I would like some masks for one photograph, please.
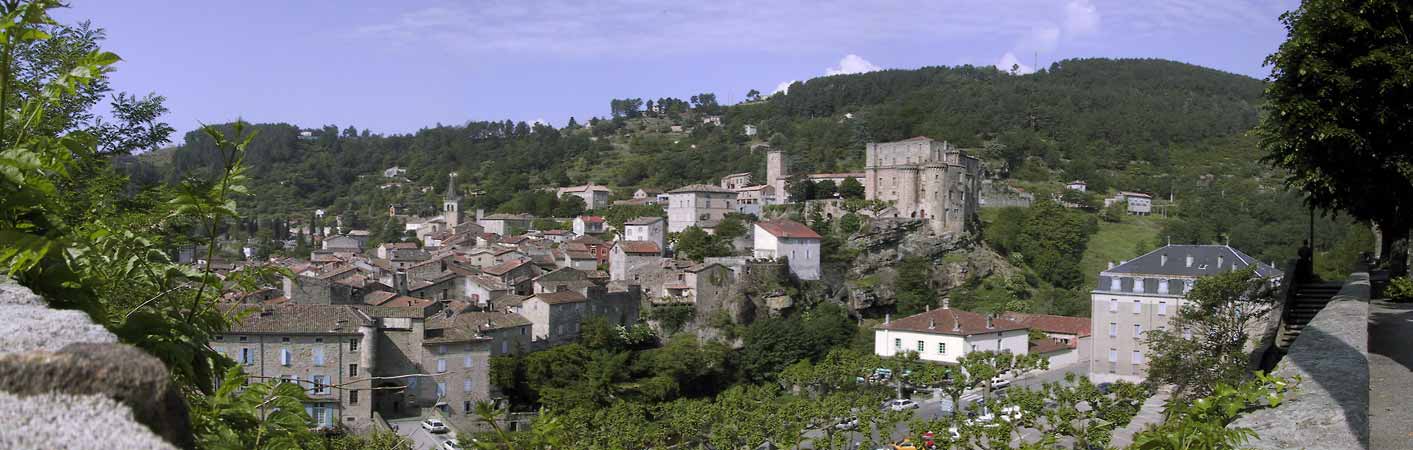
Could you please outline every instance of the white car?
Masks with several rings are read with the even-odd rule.
[[[833,426],[837,430],[852,430],[857,428],[859,424],[859,418],[845,418]]]
[[[908,399],[895,399],[885,403],[885,408],[894,411],[902,411],[910,409],[915,409],[919,408],[919,404],[912,400]]]
[[[1011,385],[1011,381],[1006,379],[997,378],[992,380],[992,384],[991,386],[992,390],[998,390],[1007,388]]]
[[[439,420],[430,418],[421,422],[421,427],[431,433],[438,434],[443,433],[447,433],[449,430],[446,425]]]
[[[443,442],[439,447],[440,450],[463,450],[463,446],[462,448],[456,440],[448,440]]]

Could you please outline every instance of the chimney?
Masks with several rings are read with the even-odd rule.
[[[885,316],[884,324],[888,324],[890,322],[891,318],[891,314],[886,313]]]
[[[1164,254],[1161,254],[1160,262],[1160,266],[1165,267],[1168,259],[1168,255],[1166,253],[1162,253]]]
[[[931,318],[929,318],[929,323],[928,328],[929,330],[933,330],[936,328],[935,319]]]
[[[961,328],[959,320],[956,315],[953,315],[953,331],[961,331]]]
[[[925,305],[925,312],[930,312],[930,305]]]
[[[949,309],[950,298],[945,296],[942,300],[942,309]]]
[[[1191,254],[1187,254],[1185,258],[1185,264],[1188,268],[1192,267],[1194,260],[1193,256]]]
[[[1107,264],[1107,268],[1109,269],[1113,269],[1115,267],[1115,263],[1113,261],[1109,261]]]
[[[1223,267],[1224,261],[1224,255],[1219,254],[1217,257],[1217,263],[1216,267],[1219,269]]]
[[[399,295],[408,295],[408,286],[407,275],[404,270],[397,270],[394,275],[394,280],[395,288]]]

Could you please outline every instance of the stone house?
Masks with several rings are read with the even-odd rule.
[[[412,242],[392,242],[380,244],[376,249],[375,252],[376,257],[382,259],[390,259],[391,254],[399,250],[415,250],[418,248],[416,243]]]
[[[668,220],[668,232],[680,232],[689,227],[695,226],[710,231],[722,220],[727,213],[735,212],[736,192],[716,186],[700,184],[693,184],[669,191]]]
[[[486,232],[496,234],[500,236],[509,236],[523,233],[530,229],[530,224],[534,217],[527,214],[491,214],[478,220],[477,223],[481,225]]]
[[[573,221],[573,233],[579,236],[583,236],[592,234],[597,235],[606,232],[606,222],[604,218],[600,216],[577,216]]]
[[[432,374],[408,389],[416,392],[420,404],[425,404],[427,399],[451,421],[454,428],[465,431],[489,431],[475,414],[475,404],[480,401],[490,401],[499,396],[490,379],[490,357],[526,349],[529,341],[529,322],[522,317],[513,314],[471,311],[463,304],[446,308],[425,318],[424,335],[417,356],[423,373]]]
[[[326,238],[322,241],[321,248],[325,250],[339,251],[358,252],[362,250],[362,242],[358,239],[345,235],[339,235]]]
[[[591,182],[585,185],[560,188],[557,191],[557,196],[561,198],[567,195],[572,195],[581,198],[584,202],[587,209],[601,209],[608,206],[610,197],[612,192],[608,187],[600,185],[596,185]]]
[[[512,293],[523,295],[529,293],[531,289],[531,280],[536,276],[537,272],[535,265],[531,263],[529,259],[518,259],[481,269],[483,274],[493,277],[512,290]]]
[[[734,190],[751,185],[751,172],[744,172],[725,175],[720,181],[720,187],[730,190]]]
[[[743,214],[762,215],[764,205],[778,204],[775,188],[769,185],[757,185],[755,186],[747,186],[734,189],[737,194],[736,201],[736,207],[737,211]]]
[[[510,309],[532,323],[531,332],[536,348],[564,344],[577,339],[582,321],[591,316],[603,316],[610,324],[626,326],[638,321],[641,292],[635,284],[622,291],[612,291],[591,281],[585,272],[568,268],[564,268],[546,274],[534,280],[534,293]]]
[[[541,236],[546,240],[553,243],[561,244],[575,238],[576,234],[575,232],[564,230],[552,229],[554,230],[545,230],[541,232]]]
[[[822,237],[810,228],[800,223],[784,219],[758,222],[754,224],[754,257],[760,259],[786,258],[791,272],[800,280],[818,280],[820,276],[820,248]]]
[[[1082,192],[1087,192],[1087,185],[1085,181],[1079,180],[1075,180],[1066,184],[1066,189],[1071,190]]]
[[[297,384],[304,388],[310,400],[304,405],[307,412],[319,428],[332,428],[341,425],[356,431],[369,431],[373,426],[374,393],[369,376],[377,370],[373,358],[377,335],[375,320],[349,306],[283,304],[260,306],[240,305],[231,307],[246,309],[249,313],[233,323],[229,331],[214,337],[210,344],[215,351],[232,359],[258,382],[273,379]]]
[[[1106,208],[1114,203],[1126,203],[1126,210],[1128,214],[1135,215],[1147,215],[1151,214],[1152,206],[1152,195],[1138,192],[1120,191],[1113,197],[1107,198],[1103,201]]]
[[[666,249],[666,224],[664,219],[660,217],[638,217],[624,222],[623,229],[622,240],[637,241],[649,241],[657,244],[660,250]]]
[[[619,240],[615,242],[610,251],[609,266],[610,280],[615,281],[629,280],[630,274],[650,269],[658,265],[658,261],[662,259],[662,249],[653,241]]]
[[[896,320],[885,318],[885,322],[875,328],[875,355],[890,357],[914,351],[921,360],[946,363],[955,363],[965,354],[976,351],[997,351],[1023,355],[1029,352],[1029,330],[1022,324],[1010,320],[949,308],[945,302],[943,307]]]
[[[946,142],[921,136],[897,142],[866,144],[864,183],[866,199],[892,202],[896,217],[918,218],[925,221],[933,233],[938,234],[968,231],[979,207],[980,162]]]

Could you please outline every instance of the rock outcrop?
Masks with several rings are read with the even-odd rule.
[[[0,277],[0,317],[7,319],[0,322],[0,424],[0,448],[147,449],[194,448],[188,411],[180,391],[169,379],[164,363],[136,348],[118,343],[116,337],[80,311],[50,309],[43,299],[21,286]]]
[[[855,234],[848,244],[860,252],[848,269],[847,302],[850,309],[856,311],[892,305],[896,297],[895,283],[897,263],[905,258],[922,257],[932,261],[931,282],[936,291],[944,293],[963,284],[970,278],[997,275],[1008,277],[1019,272],[1002,257],[981,243],[974,234],[932,235],[917,219],[872,219],[866,228]]]

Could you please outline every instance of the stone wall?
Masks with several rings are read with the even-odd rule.
[[[42,298],[4,278],[0,278],[0,351],[0,425],[0,448],[142,449],[194,448],[188,410],[179,389],[168,379],[168,371],[161,361],[134,347],[117,343],[116,337],[80,311],[50,309]]]
[[[1254,411],[1232,423],[1230,427],[1246,427],[1256,432],[1259,436],[1245,447],[1256,449],[1304,448],[1309,449],[1353,449],[1369,447],[1369,400],[1368,329],[1370,286],[1368,273],[1356,273],[1351,275],[1341,290],[1330,302],[1303,330],[1274,371],[1274,375],[1291,379],[1297,376],[1301,378],[1298,388],[1278,407]]]

